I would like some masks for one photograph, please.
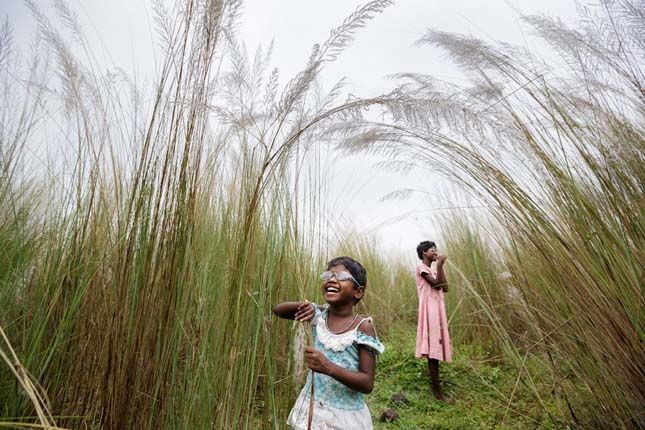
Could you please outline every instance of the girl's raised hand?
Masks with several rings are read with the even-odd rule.
[[[306,359],[308,368],[312,369],[316,372],[329,375],[331,372],[331,368],[332,364],[323,353],[319,350],[311,346],[306,346]]]
[[[298,307],[294,317],[295,320],[305,322],[311,320],[315,314],[314,305],[309,302],[302,302]]]

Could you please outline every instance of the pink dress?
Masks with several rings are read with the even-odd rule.
[[[421,273],[429,273],[436,277],[436,271],[432,269],[423,263],[419,263],[416,268],[416,281],[419,300],[417,336],[415,357],[420,358],[427,357],[447,362],[450,362],[452,353],[443,291],[433,289],[427,281],[422,277]]]

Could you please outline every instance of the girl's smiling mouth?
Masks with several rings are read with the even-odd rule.
[[[328,294],[336,294],[340,292],[340,288],[332,286],[329,286],[325,288],[325,292]]]

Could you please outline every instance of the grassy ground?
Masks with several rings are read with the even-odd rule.
[[[517,381],[517,372],[511,367],[498,360],[485,359],[487,355],[470,347],[455,346],[454,361],[441,367],[446,395],[454,400],[454,404],[445,404],[434,399],[431,394],[426,361],[414,358],[415,327],[411,326],[398,333],[391,333],[386,342],[386,351],[378,363],[375,388],[367,400],[374,419],[375,429],[452,429],[537,429],[568,428],[556,420],[557,412],[554,404],[543,404],[528,385]],[[383,411],[390,408],[396,409],[399,418],[391,422],[379,421]],[[537,389],[541,399],[553,397],[547,395],[551,389],[537,382]],[[408,405],[393,402],[390,397],[401,392],[409,401]],[[538,366],[538,361],[527,360],[527,366]]]

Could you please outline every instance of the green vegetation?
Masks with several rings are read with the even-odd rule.
[[[443,48],[468,74],[472,83],[462,88],[447,87],[429,76],[402,73],[400,85],[385,104],[395,124],[355,123],[355,129],[368,129],[379,138],[365,143],[363,130],[345,142],[350,150],[369,150],[444,173],[486,209],[475,214],[455,210],[444,227],[444,239],[455,267],[450,281],[460,283],[465,296],[456,295],[461,324],[457,329],[462,339],[493,347],[521,371],[529,357],[537,357],[549,371],[530,375],[536,399],[546,410],[552,396],[562,396],[567,406],[559,410],[557,419],[582,428],[639,428],[645,426],[643,377],[645,322],[643,295],[645,226],[644,160],[645,148],[643,70],[640,60],[645,52],[641,37],[644,22],[632,2],[610,2],[586,20],[580,30],[570,29],[560,22],[540,17],[525,17],[524,22],[553,48],[554,59],[537,58],[520,47],[487,43],[470,37],[431,31],[418,43]],[[535,381],[548,378],[555,390],[544,399]]]
[[[534,387],[527,384],[523,377],[519,378],[515,367],[508,364],[500,357],[491,357],[482,350],[471,346],[456,345],[454,362],[441,366],[445,390],[454,403],[448,404],[435,400],[431,391],[426,361],[414,357],[416,325],[401,326],[387,338],[387,349],[379,362],[375,391],[369,397],[369,406],[375,419],[375,428],[380,430],[391,429],[436,429],[543,429],[568,428],[566,422],[555,418],[559,406],[551,403],[545,405],[537,402]],[[546,370],[541,367],[541,361],[532,357],[524,364],[531,373],[542,373]],[[540,397],[549,398],[552,387],[545,380],[536,383]],[[395,409],[400,417],[393,421],[380,421],[381,412],[391,408]],[[392,401],[392,396],[401,392],[408,400],[408,404]]]
[[[153,90],[144,94],[122,72],[102,76],[71,10],[56,1],[58,25],[30,1],[40,36],[30,65],[16,62],[8,24],[0,32],[0,75],[3,88],[0,129],[0,425],[108,429],[279,429],[298,391],[301,361],[294,357],[295,328],[271,317],[270,308],[281,299],[319,299],[316,273],[330,255],[351,254],[368,267],[370,282],[359,312],[375,316],[376,328],[389,346],[378,367],[378,382],[369,404],[377,417],[398,391],[409,397],[410,406],[397,406],[401,419],[376,428],[645,428],[643,274],[645,231],[645,148],[643,71],[642,15],[630,1],[606,2],[579,32],[547,19],[530,17],[525,21],[554,48],[561,64],[550,66],[515,47],[488,44],[461,36],[431,32],[419,42],[444,48],[472,77],[471,87],[447,89],[429,77],[405,73],[394,92],[374,99],[339,102],[340,84],[324,95],[316,82],[321,69],[344,49],[358,29],[391,3],[376,0],[357,10],[314,49],[304,69],[280,89],[267,52],[260,50],[252,61],[233,36],[239,3],[189,0],[166,11],[159,5],[155,18],[164,51]],[[349,151],[371,151],[444,173],[489,210],[477,213],[454,211],[443,226],[452,288],[448,301],[457,361],[444,367],[447,393],[458,402],[451,406],[431,401],[423,362],[412,357],[416,299],[409,265],[380,252],[373,242],[320,217],[326,208],[323,156],[330,140]],[[48,161],[38,156],[40,147],[60,148],[72,157]],[[364,106],[382,106],[384,122],[375,123],[364,116]],[[75,58],[65,36],[81,47],[87,58]],[[46,51],[51,61],[39,61]]]

